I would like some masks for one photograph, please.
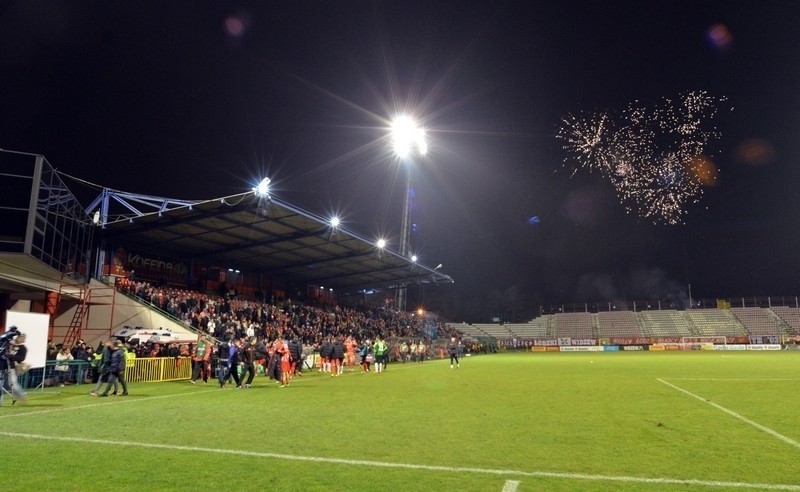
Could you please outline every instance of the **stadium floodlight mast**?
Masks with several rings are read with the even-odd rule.
[[[428,149],[425,129],[418,126],[412,118],[406,115],[398,115],[391,124],[391,135],[393,150],[396,157],[405,163],[406,171],[406,189],[401,228],[400,249],[399,253],[404,257],[408,257],[410,250],[410,241],[411,223],[410,219],[412,166],[408,160],[415,150],[421,156],[427,155]],[[406,287],[402,287],[396,291],[396,309],[405,312],[407,292]],[[417,261],[412,258],[412,263]]]

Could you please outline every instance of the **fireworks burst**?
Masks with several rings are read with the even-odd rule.
[[[704,91],[682,93],[676,100],[664,98],[655,108],[633,103],[617,115],[607,111],[566,116],[557,134],[568,154],[564,164],[571,166],[573,177],[578,171],[598,172],[614,186],[621,203],[629,213],[635,213],[656,223],[677,224],[682,222],[688,206],[699,201],[703,192],[703,186],[712,186],[717,174],[709,169],[709,160],[704,158],[710,143],[718,139],[720,134],[710,123],[717,115],[718,107],[725,99],[710,96]]]

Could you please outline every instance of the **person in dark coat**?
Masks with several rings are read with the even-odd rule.
[[[115,348],[111,355],[111,359],[109,365],[109,376],[106,388],[103,393],[98,396],[107,397],[112,385],[116,387],[117,382],[122,383],[123,389],[122,396],[128,396],[127,385],[124,379],[124,374],[127,358],[123,343],[120,341],[115,342]]]
[[[111,362],[111,358],[114,350],[112,341],[108,340],[104,344],[98,367],[97,369],[99,377],[93,389],[90,393],[93,396],[97,396],[102,383],[108,381],[109,373],[109,367]],[[115,384],[114,392],[118,392],[118,388]]]

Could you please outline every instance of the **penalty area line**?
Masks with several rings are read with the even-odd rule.
[[[800,442],[783,435],[772,429],[750,419],[736,412],[711,401],[705,398],[664,380],[660,378],[655,378],[661,383],[685,394],[725,413],[737,419],[794,447],[800,449]]]
[[[669,478],[655,478],[628,476],[621,476],[560,472],[508,470],[473,467],[458,467],[346,459],[338,458],[294,455],[232,449],[139,442],[131,441],[88,438],[0,431],[0,436],[13,438],[101,445],[132,447],[178,451],[197,452],[271,459],[340,465],[427,471],[453,473],[470,473],[479,474],[590,481],[598,481],[668,485],[691,485],[721,488],[734,488],[770,490],[800,491],[800,485],[792,484],[778,484]]]

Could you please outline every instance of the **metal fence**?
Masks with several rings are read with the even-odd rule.
[[[62,361],[48,360],[43,368],[33,368],[18,378],[21,385],[26,389],[88,384],[95,382],[98,375],[97,370],[89,361]],[[152,382],[182,380],[187,380],[191,377],[192,367],[191,357],[160,357],[158,358],[136,358],[127,360],[125,375],[127,382]]]

